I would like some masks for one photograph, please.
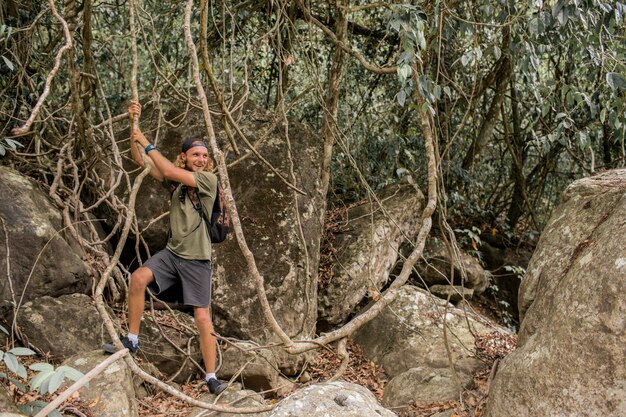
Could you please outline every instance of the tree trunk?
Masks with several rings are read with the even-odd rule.
[[[484,119],[478,135],[474,139],[463,161],[462,168],[467,171],[470,170],[491,137],[498,118],[498,113],[501,104],[504,98],[507,83],[508,83],[512,73],[512,67],[508,58],[505,58],[502,62],[498,72],[494,94],[488,111]]]
[[[328,79],[327,93],[323,111],[323,116],[320,134],[324,141],[324,149],[322,165],[321,184],[319,190],[323,202],[328,191],[330,180],[330,168],[332,157],[332,152],[336,134],[336,122],[338,113],[340,81],[343,70],[343,66],[345,59],[345,53],[339,46],[335,45],[334,51]],[[338,40],[344,44],[347,34],[347,21],[346,12],[349,4],[349,0],[336,0],[334,7],[337,14],[335,32]],[[323,215],[324,210],[322,210],[322,219]]]
[[[519,219],[525,212],[526,196],[526,179],[523,171],[525,163],[526,157],[525,145],[521,130],[521,123],[514,76],[511,82],[511,94],[512,116],[513,127],[512,144],[510,150],[512,158],[512,165],[511,169],[514,180],[513,194],[509,208],[507,212],[507,224],[511,229],[515,228]]]

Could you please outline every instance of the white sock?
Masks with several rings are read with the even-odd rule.
[[[129,332],[127,335],[128,339],[130,340],[134,347],[138,347],[138,335]]]
[[[217,379],[216,374],[214,373],[206,373],[205,380],[205,381],[209,381],[211,379]]]

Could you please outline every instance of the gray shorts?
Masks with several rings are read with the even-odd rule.
[[[182,292],[184,304],[198,307],[206,307],[210,305],[211,299],[211,286],[212,268],[211,261],[207,260],[188,260],[180,257],[167,249],[163,249],[147,260],[143,265],[152,271],[156,281],[152,283],[147,287],[154,295],[158,295],[179,282],[182,284]]]

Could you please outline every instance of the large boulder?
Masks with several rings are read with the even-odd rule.
[[[234,378],[242,382],[245,387],[257,391],[275,391],[279,389],[281,384],[280,373],[278,367],[276,358],[272,350],[245,342],[240,342],[234,345],[229,345],[227,349],[223,350],[222,359],[222,364],[219,371],[219,376],[223,379],[230,379]]]
[[[91,298],[83,294],[71,294],[56,298],[45,296],[24,304],[17,314],[17,323],[25,342],[56,359],[62,359],[83,352],[90,351],[101,348],[106,332],[103,326],[102,320]]]
[[[515,415],[520,417],[541,416],[561,416],[616,417],[626,415],[626,257],[624,250],[626,231],[626,170],[614,170],[576,181],[567,188],[562,199],[544,230],[520,288],[519,300],[521,323],[517,349],[503,360],[491,385],[485,416]]]
[[[27,303],[19,310],[17,322],[25,342],[56,359],[62,359],[74,355],[101,349],[104,342],[111,341],[92,299],[84,294],[73,294],[59,297],[42,297]],[[184,382],[193,377],[201,376],[203,370],[193,363],[203,366],[198,339],[193,318],[188,314],[177,311],[167,317],[163,311],[157,311],[154,315],[148,311],[144,316],[141,329],[139,357],[154,365],[152,372],[157,371],[157,376],[169,378],[175,375],[174,382]],[[120,333],[125,334],[126,330],[120,328]]]
[[[387,417],[397,416],[393,412],[381,406],[372,393],[362,386],[342,381],[316,384],[302,389],[281,401],[271,413],[270,417],[318,416],[331,417],[362,417],[366,416]]]
[[[415,400],[431,402],[455,399],[461,388],[468,387],[472,380],[471,376],[483,367],[483,363],[475,356],[475,334],[482,334],[490,331],[487,327],[466,313],[416,287],[406,286],[400,289],[396,299],[375,318],[358,330],[354,336],[355,342],[363,348],[366,357],[381,365],[391,380],[385,391],[386,405],[401,406]],[[459,385],[456,384],[450,370],[448,350],[452,358]],[[412,399],[407,387],[413,387]]]
[[[432,236],[428,240],[424,250],[423,261],[416,264],[416,268],[419,274],[419,282],[423,281],[427,286],[456,284],[472,290],[472,294],[479,294],[485,291],[489,285],[488,275],[477,259],[462,250],[455,256],[448,251],[444,242],[436,236]]]
[[[384,406],[394,409],[404,407],[415,401],[427,403],[449,401],[459,397],[459,388],[455,385],[453,373],[449,368],[434,368],[418,366],[400,374],[394,378],[386,385],[382,401]],[[471,384],[472,380],[471,376],[466,373],[456,373],[461,387],[467,387]]]
[[[228,405],[233,407],[250,408],[264,406],[265,402],[262,396],[254,391],[243,389],[242,385],[238,383],[232,383],[219,397],[218,405]],[[270,412],[262,412],[250,414],[230,413],[211,412],[199,407],[194,407],[188,417],[201,417],[205,416],[218,417],[269,417]],[[215,401],[216,396],[207,392],[201,395],[198,400],[211,403]]]
[[[84,386],[78,391],[82,400],[89,405],[91,414],[97,417],[138,417],[138,411],[136,405],[132,374],[123,359],[119,359],[90,381],[88,386]],[[105,358],[100,350],[85,352],[68,358],[63,364],[78,370],[86,374],[102,362]]]
[[[483,363],[474,356],[475,335],[490,332],[484,325],[470,317],[466,317],[467,313],[437,298],[418,288],[408,285],[401,288],[396,299],[375,318],[358,330],[354,336],[355,342],[363,348],[366,356],[383,366],[386,374],[392,378],[417,366],[425,366],[436,369],[449,367],[445,338],[457,371],[471,374]],[[444,324],[446,333],[444,338]]]
[[[0,417],[5,417],[22,416],[19,414],[19,410],[12,400],[8,388],[3,385],[0,389]]]
[[[7,167],[0,165],[0,216],[3,220],[0,225],[3,229],[0,247],[0,270],[5,272],[0,283],[0,301],[26,302],[45,295],[53,296],[74,293],[91,291],[92,275],[91,270],[82,259],[83,251],[71,236],[63,232],[63,225],[59,211],[51,202],[47,195],[39,189],[34,181]],[[10,278],[6,279],[6,270],[10,270]],[[11,262],[8,269],[6,261]],[[8,246],[4,243],[7,238]]]
[[[145,313],[141,324],[140,335],[140,348],[137,355],[151,363],[167,379],[173,378],[174,382],[183,383],[192,378],[203,378],[203,364],[194,318],[185,312],[175,311],[171,314],[163,311],[156,311],[154,315],[150,312]]]
[[[322,141],[295,121],[289,123],[289,141],[284,137],[285,125],[274,125],[272,116],[248,102],[234,115],[241,129],[254,146],[256,151],[272,166],[274,171],[239,141],[240,155],[231,152],[220,122],[213,120],[218,141],[226,152],[230,183],[247,243],[255,258],[255,263],[264,280],[265,289],[276,319],[287,334],[296,338],[311,337],[314,333],[317,316],[317,275],[322,224],[321,217],[322,198],[317,193],[320,175]],[[262,342],[274,340],[272,332],[265,320],[246,261],[232,232],[225,242],[214,245],[213,310],[215,327],[220,333],[237,338]],[[138,195],[136,207],[139,225],[142,230],[154,219],[169,210],[169,195],[158,182],[146,178]],[[158,146],[168,158],[173,159],[180,151],[180,143],[184,138],[197,135],[206,137],[205,122],[199,112],[189,112],[177,127],[164,128],[160,133]],[[153,252],[164,247],[168,230],[167,217],[151,224],[142,235]],[[150,122],[150,113],[147,109],[142,116],[142,126],[157,126]],[[306,195],[300,194],[288,186],[285,181],[291,183]],[[120,141],[127,141],[127,131],[119,134]],[[145,134],[151,139],[155,134],[146,128]],[[176,116],[173,112],[167,116],[170,120]],[[121,148],[129,145],[120,143]]]
[[[418,230],[417,226],[424,200],[422,193],[410,184],[388,186],[376,197],[382,204],[382,209],[377,201],[373,200],[351,208],[341,220],[342,226],[341,231],[332,235],[331,240],[334,257],[334,267],[329,282],[322,283],[318,296],[318,304],[319,324],[322,328],[341,324],[349,317],[368,294],[375,295],[387,283],[390,272],[398,257],[400,243],[414,238]]]

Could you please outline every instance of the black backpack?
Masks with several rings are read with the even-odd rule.
[[[201,216],[207,225],[212,243],[219,243],[225,240],[230,230],[230,220],[228,212],[226,208],[223,190],[217,182],[216,196],[211,213],[211,217],[210,222],[207,222],[206,216],[204,214],[204,210],[200,207]]]
[[[212,243],[220,243],[224,241],[230,231],[230,219],[224,200],[224,194],[223,190],[220,186],[218,180],[216,191],[216,195],[211,212],[210,221],[206,215],[201,200],[197,198],[199,204],[195,204],[192,198],[189,199],[192,205],[202,219],[200,225],[203,221],[206,225]],[[181,194],[181,203],[187,196],[187,186],[182,185]],[[172,195],[174,191],[179,184],[175,183],[170,185],[170,194]],[[198,228],[196,227],[194,231]]]

